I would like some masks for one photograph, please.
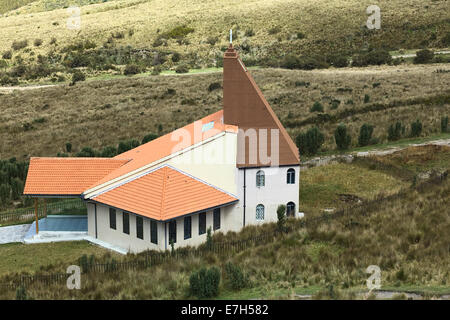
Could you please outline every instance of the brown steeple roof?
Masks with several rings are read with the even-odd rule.
[[[298,165],[300,160],[298,149],[261,92],[254,80],[241,60],[236,50],[235,50],[231,44],[224,54],[223,71],[223,83],[224,123],[239,126],[239,137],[240,143],[238,147],[238,167],[252,167],[267,166],[272,165],[260,155],[261,143],[265,144],[266,138],[260,134],[266,129],[267,135],[267,156],[271,158],[271,130],[278,129],[279,143],[279,149],[278,163],[271,163],[274,165]],[[250,138],[245,139],[245,145],[243,144],[244,132],[251,133],[251,131],[256,132],[257,136],[257,143],[252,143]],[[256,154],[256,162],[250,155],[252,151]]]

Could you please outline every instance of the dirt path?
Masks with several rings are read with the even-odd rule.
[[[0,87],[0,93],[9,94],[16,90],[18,91],[22,91],[40,89],[44,88],[53,87],[57,85],[31,85],[29,86],[14,86],[4,87]]]
[[[333,155],[321,157],[317,157],[303,162],[301,162],[301,170],[307,170],[308,168],[325,165],[337,161],[341,161],[343,160],[349,163],[353,161],[354,157],[360,157],[379,156],[391,154],[398,151],[411,147],[418,146],[435,145],[450,146],[450,139],[441,139],[439,140],[429,141],[424,143],[416,144],[412,143],[404,146],[398,147],[391,147],[384,149],[376,149],[368,151],[357,152],[353,152],[349,154],[339,155]]]

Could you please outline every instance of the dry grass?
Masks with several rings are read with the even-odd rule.
[[[26,245],[21,243],[5,244],[0,245],[0,276],[14,272],[29,272],[33,273],[39,271],[57,269],[62,270],[72,264],[76,263],[78,258],[83,254],[92,254],[98,257],[110,252],[100,247],[91,244],[85,241],[77,242],[66,242],[43,244]]]
[[[301,172],[300,185],[300,211],[304,211],[308,215],[322,213],[324,209],[339,209],[350,205],[354,205],[358,198],[364,200],[370,200],[382,193],[386,195],[392,194],[397,192],[408,184],[386,173],[345,163],[337,163],[324,166],[312,168]],[[349,195],[356,196],[353,201],[348,197],[339,195]]]
[[[247,1],[233,0],[224,2],[220,0],[192,0],[188,1],[172,0],[120,0],[82,6],[82,29],[73,31],[66,28],[68,14],[65,8],[47,11],[49,0],[41,0],[9,13],[0,19],[0,52],[9,49],[14,40],[41,38],[45,42],[40,48],[34,49],[34,53],[46,53],[54,47],[48,43],[53,36],[60,46],[75,42],[81,39],[91,39],[101,46],[113,32],[127,32],[133,28],[134,35],[117,41],[117,45],[129,45],[140,48],[151,48],[153,42],[159,34],[176,26],[185,25],[194,28],[195,32],[187,36],[188,45],[180,45],[174,40],[170,40],[165,49],[172,51],[179,51],[196,55],[199,66],[211,64],[222,47],[227,45],[228,31],[232,27],[235,31],[235,44],[249,43],[252,50],[249,54],[253,57],[272,56],[278,59],[288,52],[294,53],[337,51],[357,51],[369,44],[395,49],[405,48],[436,47],[442,46],[442,39],[449,31],[446,1],[417,0],[399,1],[382,0],[377,3],[382,9],[382,28],[375,33],[364,29],[367,19],[366,8],[374,3],[368,0],[333,0],[317,0],[313,2],[305,0],[253,0]],[[209,37],[217,37],[219,41],[213,46],[207,43]],[[245,31],[251,28],[255,34],[246,38]],[[307,37],[297,41],[296,36],[299,31]],[[272,34],[268,30],[279,26],[280,32]],[[78,0],[67,4],[82,4],[87,1]],[[22,53],[23,58],[28,54]]]
[[[158,133],[158,124],[162,124],[164,134],[222,108],[222,90],[208,91],[210,83],[223,81],[221,72],[183,76],[156,76],[85,82],[72,87],[65,85],[36,90],[16,91],[11,94],[0,95],[0,137],[2,141],[0,148],[1,159],[13,156],[24,158],[31,156],[53,156],[64,150],[66,142],[71,142],[75,153],[87,145],[99,149],[106,145],[116,145],[120,140],[131,138],[140,139],[149,132]],[[365,94],[369,94],[373,103],[384,103],[409,98],[439,95],[446,91],[450,84],[450,73],[434,73],[439,67],[435,65],[421,66],[380,67],[326,71],[305,71],[274,69],[264,69],[251,71],[261,89],[281,121],[303,120],[314,115],[308,110],[315,101],[322,101],[326,112],[332,114],[346,108],[345,101],[353,100],[355,109],[364,107],[362,100]],[[440,105],[399,107],[386,111],[372,112],[351,117],[342,120],[349,128],[355,143],[360,125],[365,122],[375,125],[374,136],[385,139],[388,125],[400,120],[407,126],[418,118],[424,123],[423,136],[435,133],[440,127],[440,117],[450,113],[450,105]],[[323,124],[322,129],[326,135],[325,149],[335,149],[333,134],[336,124]],[[326,102],[336,98],[342,101],[337,110],[329,110]],[[308,126],[287,129],[293,138]],[[308,88],[296,86],[298,80],[310,83]],[[351,88],[353,92],[337,92],[337,88]],[[24,123],[30,123],[34,128],[25,132]],[[167,94],[167,89],[176,89],[176,94]],[[40,118],[46,119],[44,123],[35,123]],[[373,88],[373,83],[380,83],[379,87]]]

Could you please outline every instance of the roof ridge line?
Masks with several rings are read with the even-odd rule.
[[[160,213],[160,217],[162,220],[164,210],[165,208],[164,203],[165,205],[165,197],[166,183],[167,177],[166,179],[167,171],[167,166],[165,166],[161,169],[163,169],[163,180],[162,193],[161,200]]]

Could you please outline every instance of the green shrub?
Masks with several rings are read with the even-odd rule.
[[[308,155],[315,155],[318,151],[324,142],[324,135],[317,127],[313,127],[306,131],[306,133],[301,133],[297,135],[296,139],[296,143],[300,151]]]
[[[207,230],[207,234],[206,247],[207,248],[210,250],[213,248],[213,244],[212,231],[210,226]]]
[[[411,137],[419,137],[422,131],[422,122],[421,124],[420,120],[417,120],[411,124]]]
[[[330,102],[330,106],[331,110],[334,110],[338,108],[341,102],[340,100],[335,99]]]
[[[242,270],[239,266],[234,264],[231,262],[227,262],[225,265],[225,276],[228,281],[227,282],[230,289],[235,290],[240,290],[249,286],[249,281],[248,277]]]
[[[105,146],[101,152],[101,157],[104,157],[109,158],[113,157],[117,155],[117,149],[115,147],[111,146]]]
[[[388,130],[388,140],[390,141],[394,141],[400,139],[402,135],[402,132],[404,132],[404,128],[400,122],[396,122],[396,124],[394,125],[390,125],[389,129]]]
[[[178,73],[188,73],[189,71],[189,70],[188,66],[184,65],[180,65],[176,67],[175,72]]]
[[[306,35],[305,34],[301,32],[297,32],[297,39],[302,39],[306,38]]]
[[[177,26],[168,32],[163,35],[167,37],[167,38],[178,39],[183,38],[190,33],[194,32],[194,29],[186,26]]]
[[[323,112],[324,110],[323,106],[320,102],[316,101],[310,109],[310,112]]]
[[[123,141],[119,142],[117,150],[118,154],[120,154],[132,149],[135,148],[141,144],[136,140],[132,139],[131,140]]]
[[[281,32],[281,27],[277,26],[275,26],[273,27],[268,30],[268,34],[273,35],[278,33]]]
[[[41,39],[35,39],[34,42],[34,46],[37,47],[41,46],[43,44],[43,40]]]
[[[277,209],[277,226],[279,231],[284,231],[286,222],[286,207],[283,203],[282,205],[279,205]]]
[[[124,75],[133,75],[138,74],[141,72],[141,68],[138,65],[134,64],[127,64],[123,72]]]
[[[349,57],[345,56],[346,55],[334,54],[336,55],[332,55],[327,58],[327,62],[332,66],[339,68],[347,67],[349,64]]]
[[[358,138],[358,142],[359,146],[366,146],[370,144],[372,137],[373,129],[374,129],[372,125],[367,124],[363,124],[360,129],[359,137]]]
[[[19,82],[17,78],[9,76],[10,75],[5,74],[1,74],[0,77],[0,85],[17,85]]]
[[[392,62],[392,57],[388,51],[386,50],[380,49],[377,49],[361,53],[353,56],[352,66],[357,67],[362,67],[370,65],[377,65],[388,64]]]
[[[367,94],[365,94],[364,99],[364,103],[366,103],[370,102],[370,96]]]
[[[441,118],[441,132],[444,133],[448,132],[448,129],[449,117],[447,116]]]
[[[177,62],[180,61],[181,57],[181,56],[178,52],[174,52],[171,59],[172,59],[173,62]]]
[[[71,84],[73,85],[78,82],[85,81],[85,74],[82,72],[78,70],[75,70],[72,75],[72,79]]]
[[[144,136],[144,138],[142,140],[142,144],[149,142],[159,137],[157,136],[159,135],[151,133]]]
[[[208,88],[208,91],[211,92],[213,91],[221,88],[221,84],[218,82],[214,82],[210,84]]]
[[[12,44],[11,47],[14,51],[17,51],[27,47],[28,45],[28,40],[24,39],[26,40],[15,41],[14,40]]]
[[[95,152],[92,148],[88,147],[84,147],[84,148],[74,156],[79,157],[95,157]]]
[[[218,39],[218,37],[208,37],[206,41],[207,43],[211,45],[215,45],[217,43]]]
[[[72,144],[70,143],[66,143],[66,150],[69,154],[72,150]]]
[[[319,56],[303,56],[299,57],[291,54],[285,56],[279,65],[283,68],[292,69],[299,69],[308,70],[328,68],[329,64],[325,60]]]
[[[0,202],[2,205],[6,205],[8,202],[10,198],[10,188],[8,184],[4,183],[0,184]]]
[[[3,52],[2,57],[4,59],[10,60],[12,57],[12,51],[10,50],[6,50],[8,51]]]
[[[220,276],[220,272],[217,267],[213,267],[209,269],[203,268],[191,274],[189,282],[190,282],[190,293],[194,296],[201,298],[209,298],[216,297],[219,292]]]
[[[17,288],[16,293],[16,300],[27,300],[29,299],[27,294],[26,289],[24,286],[21,285]]]
[[[340,150],[344,150],[348,149],[351,144],[351,137],[347,132],[347,128],[345,124],[339,124],[335,131],[334,135],[336,144],[338,149]]]
[[[416,64],[424,64],[432,62],[434,56],[434,52],[430,50],[426,49],[422,50],[420,50],[416,52],[416,56],[413,61]]]

